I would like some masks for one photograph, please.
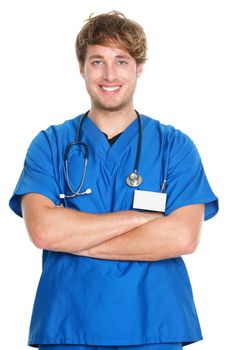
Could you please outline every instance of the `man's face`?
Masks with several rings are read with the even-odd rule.
[[[137,79],[141,74],[143,65],[141,64],[137,65],[135,60],[126,50],[96,45],[90,45],[87,49],[86,59],[84,65],[79,67],[81,74],[85,80],[87,90],[91,98],[92,108],[94,108],[111,111],[115,111],[120,110],[125,107],[133,105],[133,97],[136,85]]]

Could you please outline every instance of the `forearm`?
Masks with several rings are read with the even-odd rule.
[[[123,211],[114,213],[100,214],[95,214],[84,212],[78,212],[78,211],[65,208],[58,209],[54,208],[49,216],[50,225],[50,231],[48,232],[49,244],[48,249],[65,252],[73,252],[79,249],[87,249],[100,244],[108,240],[118,236],[142,224],[144,221],[132,211]]]
[[[99,245],[83,251],[75,253],[78,255],[86,256],[103,259],[120,260],[149,261],[153,261],[171,258],[186,254],[192,253],[195,250],[199,240],[202,220],[202,210],[200,210],[200,218],[191,224],[189,219],[185,220],[179,220],[179,215],[160,218],[161,219],[151,221],[143,225],[133,229],[123,235],[109,240]]]
[[[99,214],[88,213],[61,207],[57,207],[45,197],[37,194],[28,194],[23,198],[22,203],[23,213],[27,228],[31,238],[35,245],[43,249],[72,253],[98,245],[114,237],[116,237],[153,219],[156,215],[155,213],[147,214],[141,213],[134,211],[120,211],[115,213]]]
[[[178,253],[177,242],[174,242],[174,237],[165,231],[167,227],[166,223],[166,219],[161,218],[155,223],[150,222],[139,227],[133,229],[123,235],[111,239],[91,248],[75,253],[78,255],[87,256],[95,258],[117,260],[149,261],[160,260],[180,255],[180,250]]]

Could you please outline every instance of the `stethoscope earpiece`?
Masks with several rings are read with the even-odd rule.
[[[74,198],[75,196],[79,196],[87,194],[91,194],[92,192],[91,188],[86,189],[84,192],[78,192],[78,191],[73,193],[72,195],[66,195],[61,193],[59,196],[60,199],[70,198]]]

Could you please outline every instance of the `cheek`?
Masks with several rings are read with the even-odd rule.
[[[135,81],[137,79],[138,75],[138,69],[137,71],[136,67],[132,67],[129,72],[130,77],[132,81]]]
[[[85,75],[85,79],[87,84],[92,84],[97,82],[100,77],[100,72],[96,71],[98,70],[92,69],[88,69],[87,71],[86,69]]]
[[[132,69],[128,77],[128,81],[129,80],[131,85],[134,86],[136,83],[138,77],[137,72],[135,69]]]

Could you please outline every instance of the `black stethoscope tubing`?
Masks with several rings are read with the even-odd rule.
[[[73,198],[73,197],[92,193],[91,189],[89,188],[83,192],[81,192],[85,180],[86,174],[89,154],[88,145],[80,140],[81,129],[83,122],[88,115],[90,111],[84,113],[80,120],[77,130],[76,139],[72,143],[68,144],[65,150],[64,156],[66,179],[69,189],[72,195],[60,194],[60,199],[69,198]],[[76,192],[72,187],[69,178],[69,172],[68,159],[71,149],[78,145],[84,147],[84,168],[82,177],[80,185]],[[141,152],[143,128],[142,119],[139,113],[135,110],[138,119],[139,127],[138,139],[137,152],[134,167],[134,171],[127,176],[126,182],[129,187],[138,187],[142,182],[142,178],[140,174],[139,176],[138,169]]]

